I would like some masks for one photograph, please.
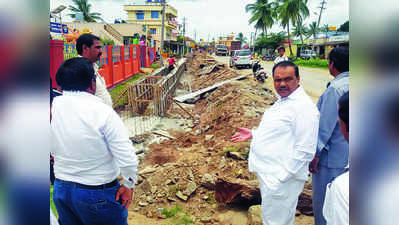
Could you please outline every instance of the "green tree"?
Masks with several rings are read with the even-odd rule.
[[[255,43],[256,48],[261,50],[264,48],[268,49],[272,49],[273,51],[282,44],[285,38],[287,38],[283,31],[278,33],[271,33],[267,38],[264,34],[262,35],[261,33],[261,37],[259,37]]]
[[[244,33],[240,32],[235,39],[236,39],[236,40],[241,42],[241,46],[244,44],[247,39],[243,34]]]
[[[274,2],[270,2],[267,0],[256,0],[256,2],[251,4],[246,5],[246,12],[250,12],[253,14],[252,15],[249,21],[249,25],[255,23],[255,28],[256,30],[261,29],[266,35],[267,37],[267,29],[271,28],[274,24],[276,16],[277,18],[276,11],[276,3]]]
[[[344,32],[349,32],[349,20],[344,23],[345,24],[340,25],[340,26],[337,31]]]
[[[300,37],[302,45],[303,48],[304,43],[303,36],[306,36],[308,32],[308,31],[305,25],[303,24],[301,16],[300,19],[297,20],[296,24],[293,29],[293,35],[296,37]]]
[[[308,33],[309,37],[312,36],[313,36],[313,39],[312,50],[314,50],[314,43],[316,39],[316,36],[319,30],[317,27],[317,22],[313,21],[315,22],[313,22],[310,24],[309,25]]]
[[[278,17],[283,28],[287,28],[288,39],[289,43],[290,54],[292,57],[292,49],[290,39],[291,39],[290,30],[290,24],[296,24],[298,20],[302,19],[300,18],[305,18],[309,16],[309,10],[307,6],[308,0],[278,0],[279,5],[277,8]]]
[[[90,12],[91,7],[92,5],[88,3],[88,0],[72,0],[75,5],[76,6],[69,5],[69,10],[71,10],[73,12],[75,12],[68,15],[72,17],[70,18],[76,18],[76,15],[80,13],[84,14],[83,15],[83,20],[87,22],[97,22],[97,20],[101,20],[101,14],[96,12]]]

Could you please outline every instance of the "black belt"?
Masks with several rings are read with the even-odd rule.
[[[115,179],[114,181],[101,185],[86,185],[69,181],[67,181],[61,180],[56,178],[55,180],[58,182],[62,183],[75,185],[75,186],[79,188],[90,189],[102,189],[114,187],[118,185],[119,183],[118,179]]]

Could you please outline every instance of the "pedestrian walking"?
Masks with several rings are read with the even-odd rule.
[[[335,177],[342,173],[348,164],[349,152],[349,145],[340,131],[341,127],[338,121],[338,101],[341,96],[349,90],[349,50],[345,47],[337,47],[332,50],[328,57],[329,72],[335,78],[327,84],[327,88],[320,98],[317,105],[320,112],[320,122],[319,127],[317,149],[315,157],[309,165],[309,171],[313,174],[312,178],[313,198],[313,205],[315,225],[325,225],[326,222],[323,216],[323,207],[326,191],[327,184]]]
[[[112,107],[113,106],[112,99],[107,89],[105,79],[100,75],[98,71],[99,67],[96,63],[100,58],[102,54],[102,47],[100,42],[100,38],[91,34],[83,34],[77,39],[76,44],[76,49],[79,55],[79,56],[87,58],[92,61],[93,67],[95,71],[96,77],[96,90],[95,95],[102,99],[105,103]]]
[[[232,137],[232,142],[242,142],[252,139],[249,155],[248,163],[249,170],[256,173],[259,181],[262,200],[262,219],[264,225],[294,225],[295,214],[298,198],[308,177],[307,165],[312,159],[316,149],[319,115],[316,107],[310,98],[305,92],[300,83],[299,69],[296,65],[289,61],[285,61],[274,65],[273,70],[274,86],[278,96],[278,101],[273,104],[264,114],[258,128],[252,131],[245,128],[237,128],[240,132]]]
[[[169,73],[174,70],[174,69],[176,65],[176,61],[173,55],[172,53],[168,61],[169,66],[168,69],[168,73]]]
[[[326,195],[323,210],[323,214],[327,225],[349,225],[349,164],[344,173],[335,178],[331,183],[327,185],[326,191]],[[341,132],[347,142],[349,142],[349,92],[346,92],[339,100],[338,114],[339,118],[339,123],[341,128]]]
[[[63,91],[63,95],[53,99],[51,128],[53,136],[53,142],[52,152],[55,161],[54,166],[55,177],[53,198],[59,217],[60,224],[109,225],[127,225],[128,207],[132,199],[133,189],[137,179],[138,160],[124,124],[116,112],[98,97],[94,95],[96,88],[96,76],[91,60],[81,57],[68,59],[61,65],[56,74],[56,81]],[[121,173],[123,180],[123,185],[119,183],[118,177]]]
[[[278,64],[280,62],[285,61],[289,61],[288,57],[284,55],[285,53],[285,48],[281,46],[281,47],[278,48],[279,56],[274,60],[274,64]]]

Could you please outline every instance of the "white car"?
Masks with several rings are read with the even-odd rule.
[[[316,52],[311,50],[304,50],[300,52],[300,58],[305,59],[306,59],[316,58]]]
[[[251,68],[252,66],[253,61],[253,57],[250,51],[248,50],[236,50],[238,51],[234,51],[234,53],[231,57],[230,62],[230,67],[236,67],[238,70],[238,67],[242,67]]]

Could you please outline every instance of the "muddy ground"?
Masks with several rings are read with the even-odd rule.
[[[191,92],[211,85],[217,82],[231,79],[244,74],[250,74],[246,79],[225,84],[214,91],[203,95],[191,104],[181,104],[187,112],[181,109],[174,103],[166,115],[171,119],[175,119],[181,128],[173,130],[160,126],[166,136],[156,142],[150,144],[145,154],[140,157],[139,179],[134,194],[134,198],[129,210],[129,224],[241,224],[248,224],[248,210],[251,205],[259,205],[259,198],[240,199],[236,202],[227,204],[222,202],[218,202],[215,192],[215,184],[217,179],[238,184],[257,185],[256,175],[248,172],[247,160],[250,142],[233,144],[230,137],[236,132],[235,127],[242,127],[253,128],[258,125],[264,112],[277,99],[274,95],[272,83],[270,78],[263,84],[254,80],[249,70],[236,71],[219,65],[212,73],[200,75],[206,66],[216,64],[209,56],[197,55],[188,66],[188,70],[178,86],[177,95]],[[300,225],[313,225],[313,220],[311,208],[311,185],[307,184],[301,196],[295,224]],[[140,137],[145,143],[149,143],[154,134]]]

